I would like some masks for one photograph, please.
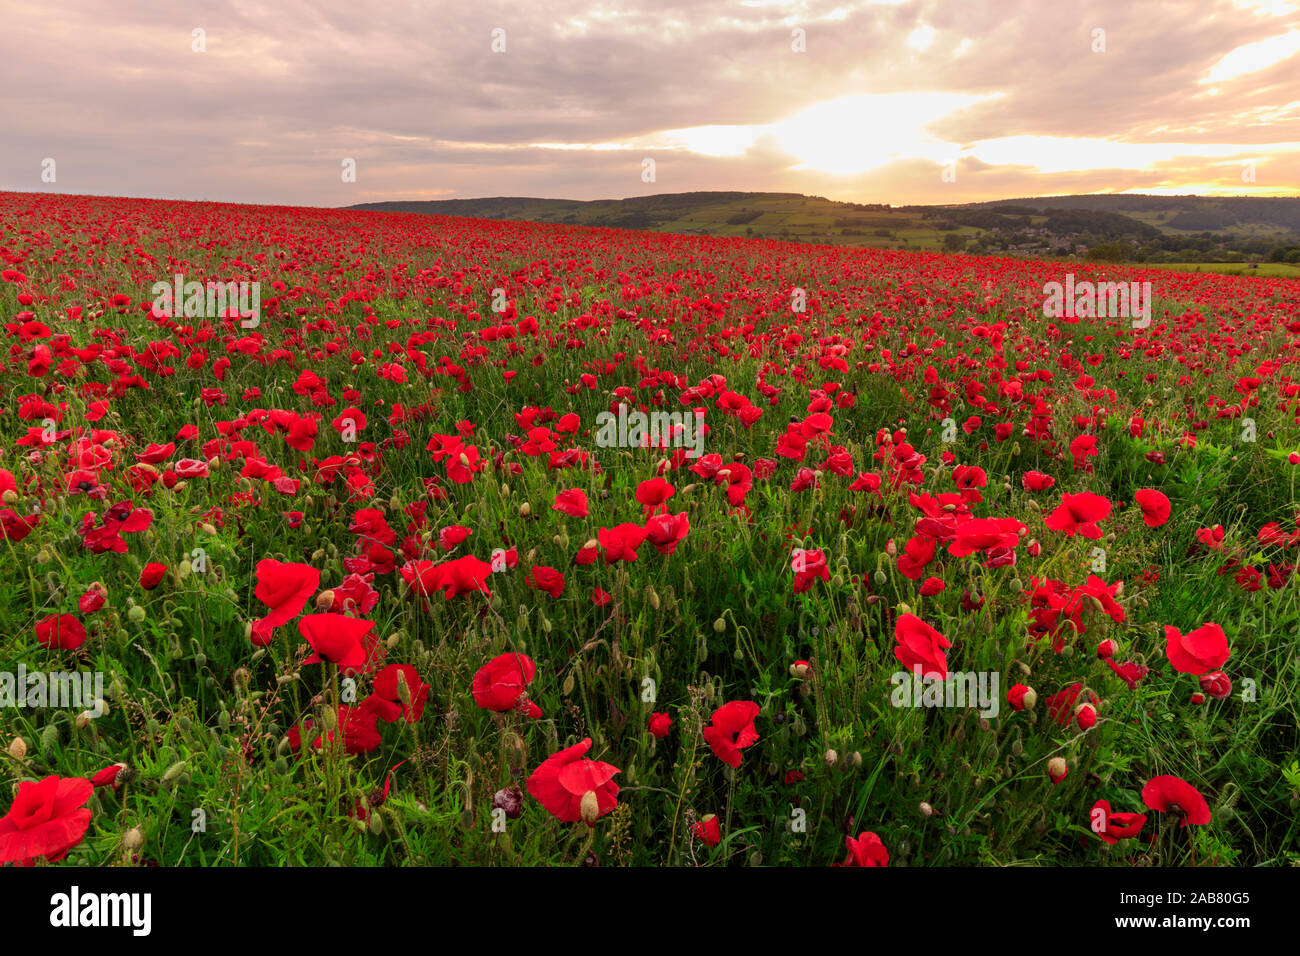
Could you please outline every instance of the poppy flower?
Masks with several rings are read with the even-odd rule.
[[[1173,812],[1181,817],[1180,829],[1189,825],[1203,825],[1211,822],[1211,812],[1204,798],[1190,783],[1172,775],[1162,775],[1152,778],[1142,789],[1142,800],[1148,808],[1161,812]]]
[[[598,539],[600,547],[604,549],[606,563],[612,563],[619,560],[628,561],[635,561],[637,557],[637,550],[647,535],[643,527],[634,524],[624,523],[611,528],[599,528]]]
[[[56,863],[83,840],[91,819],[91,810],[85,807],[94,790],[91,780],[80,777],[62,778],[52,774],[38,782],[24,781],[19,783],[17,793],[7,814],[0,818],[0,864],[13,863],[23,866],[31,866],[39,859]]]
[[[413,591],[422,596],[427,596],[440,589],[446,601],[462,594],[478,592],[490,597],[491,591],[486,584],[487,577],[492,573],[492,564],[478,559],[472,555],[466,555],[460,558],[436,564],[429,561],[409,561],[401,570],[401,574]]]
[[[167,565],[155,562],[151,562],[145,566],[142,570],[139,581],[141,588],[147,591],[156,588],[163,578],[168,570]]]
[[[674,495],[675,489],[673,485],[662,478],[655,478],[639,483],[635,493],[636,500],[643,505],[646,517],[649,517],[659,509],[666,510],[667,506],[665,502]]]
[[[844,861],[832,864],[833,867],[887,867],[889,858],[888,851],[878,836],[872,832],[861,832],[857,838],[845,836],[847,855]]]
[[[115,790],[122,786],[117,781],[118,776],[127,766],[122,763],[116,763],[100,770],[90,778],[93,788],[110,787]]]
[[[106,602],[108,594],[107,590],[99,581],[91,584],[79,599],[77,608],[84,614],[94,613],[102,608]]]
[[[1147,815],[1125,812],[1113,813],[1109,801],[1099,799],[1093,806],[1089,815],[1090,827],[1099,838],[1111,846],[1122,839],[1127,839],[1137,836],[1147,821]]]
[[[42,515],[22,516],[10,508],[0,509],[0,540],[9,540],[15,542],[20,542],[41,522]]]
[[[565,584],[565,579],[562,573],[553,568],[544,566],[533,566],[527,580],[528,586],[534,589],[548,593],[553,598],[559,598],[563,592]]]
[[[1135,500],[1142,512],[1146,525],[1150,527],[1160,527],[1168,521],[1171,513],[1171,504],[1168,498],[1161,492],[1151,489],[1141,489],[1134,493]]]
[[[793,590],[794,595],[808,591],[816,580],[829,581],[831,577],[825,553],[822,549],[795,549],[792,555],[791,566],[795,576]]]
[[[1231,653],[1226,636],[1219,624],[1207,623],[1185,635],[1172,625],[1165,626],[1167,657],[1176,671],[1198,676],[1220,668],[1227,660]]]
[[[1086,538],[1095,540],[1101,538],[1102,533],[1098,523],[1110,515],[1112,504],[1107,498],[1088,492],[1075,494],[1067,493],[1062,495],[1062,503],[1043,520],[1047,527],[1053,530],[1060,531],[1071,537],[1077,533]]]
[[[588,501],[586,493],[580,489],[568,489],[558,493],[555,498],[553,509],[574,518],[580,518],[589,516]]]
[[[535,665],[528,655],[507,652],[494,658],[480,668],[473,680],[472,691],[477,707],[498,712],[521,711],[525,716],[536,719],[542,716],[542,710],[525,696],[527,685],[534,679]]]
[[[369,698],[359,706],[339,705],[337,713],[337,727],[343,730],[342,741],[345,752],[354,755],[366,754],[379,747],[382,742],[378,727],[378,715],[374,707],[368,704]],[[295,725],[288,729],[287,735],[291,748],[296,752],[300,750],[301,736],[299,725]],[[337,729],[315,738],[311,746],[317,750],[322,749],[326,740],[333,746],[337,739]],[[302,725],[309,731],[313,728],[314,722],[308,718]]]
[[[375,711],[380,718],[391,723],[400,717],[408,723],[414,723],[420,720],[430,687],[422,682],[415,668],[411,665],[391,664],[380,670],[375,676],[373,684],[374,691],[372,695]]]
[[[947,679],[947,663],[944,651],[952,645],[942,634],[913,614],[905,613],[898,617],[895,627],[895,638],[898,644],[894,651],[895,656],[908,671],[920,666],[923,678],[936,675],[941,679]]]
[[[363,639],[370,635],[376,623],[333,613],[306,615],[298,621],[298,630],[313,650],[313,654],[304,660],[305,664],[326,662],[336,664],[342,670],[361,670],[367,663],[370,651]]]
[[[710,725],[703,729],[704,738],[718,758],[733,768],[739,768],[742,756],[741,750],[750,746],[760,739],[753,722],[760,712],[759,704],[749,701],[734,701],[725,704],[714,711]]]
[[[1028,471],[1023,474],[1022,479],[1022,485],[1026,491],[1034,492],[1047,490],[1054,486],[1055,480],[1052,476],[1036,471]]]
[[[708,846],[717,846],[721,841],[721,833],[720,822],[716,814],[707,814],[692,826],[691,831],[694,836]]]
[[[1223,700],[1230,696],[1232,691],[1231,681],[1226,674],[1220,671],[1199,676],[1199,685],[1210,697],[1216,700]]]
[[[36,636],[39,643],[50,648],[68,650],[76,650],[86,642],[86,631],[80,621],[70,614],[50,615],[38,622],[35,627]]]
[[[619,788],[611,779],[621,771],[610,764],[583,758],[593,745],[590,737],[579,743],[551,755],[527,779],[527,790],[551,815],[564,822],[584,822],[592,827],[598,818],[607,814],[616,807]]]
[[[299,563],[286,563],[267,558],[258,562],[255,571],[257,583],[253,594],[271,610],[260,622],[270,629],[283,624],[296,616],[319,587],[320,571],[308,565]]]
[[[669,714],[656,712],[652,714],[649,720],[648,727],[650,734],[657,739],[661,739],[667,736],[670,731],[672,720]]]
[[[661,555],[671,555],[690,530],[689,517],[687,511],[674,515],[663,513],[651,517],[644,526],[645,537]]]
[[[468,527],[454,525],[440,529],[438,537],[440,548],[445,551],[451,551],[461,544],[472,532]]]

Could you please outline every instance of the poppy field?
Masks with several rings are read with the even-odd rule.
[[[1297,281],[404,214],[0,192],[0,698],[0,865],[179,866],[1076,866],[1284,866],[1298,860],[1300,461],[1300,285]],[[1044,316],[1044,286],[1075,279],[1151,283],[1151,319]]]

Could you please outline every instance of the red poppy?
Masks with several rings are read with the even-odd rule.
[[[667,736],[670,731],[672,720],[669,714],[657,712],[652,714],[649,720],[648,727],[649,731],[654,738],[661,739]]]
[[[645,538],[647,532],[640,526],[624,522],[612,528],[599,528],[598,539],[600,547],[604,549],[606,562],[611,563],[619,560],[635,561],[637,557],[637,550]]]
[[[1052,530],[1061,531],[1071,537],[1077,533],[1086,538],[1095,540],[1101,537],[1102,533],[1098,523],[1109,516],[1112,506],[1108,498],[1088,492],[1075,494],[1064,493],[1059,507],[1043,520],[1046,526]]]
[[[1026,491],[1034,492],[1047,490],[1054,486],[1055,480],[1052,476],[1036,471],[1028,471],[1023,474],[1022,479],[1022,485]]]
[[[159,563],[149,563],[142,570],[139,582],[142,589],[147,590],[151,590],[158,586],[168,570],[167,565]]]
[[[518,710],[531,718],[542,717],[542,710],[525,696],[527,685],[533,680],[535,673],[535,664],[526,654],[506,653],[492,659],[477,672],[473,681],[472,692],[477,705],[482,708],[499,712]]]
[[[856,839],[846,836],[845,843],[848,852],[844,861],[832,864],[833,867],[888,867],[889,853],[879,838],[874,832],[862,832]]]
[[[527,580],[528,586],[534,589],[548,593],[553,598],[559,598],[563,592],[565,584],[565,579],[562,573],[553,568],[544,566],[533,566]]]
[[[438,590],[442,590],[445,601],[462,594],[478,592],[490,597],[491,591],[486,584],[487,577],[492,573],[492,565],[471,555],[466,555],[460,558],[436,564],[426,560],[408,561],[401,570],[401,574],[413,591],[422,596],[428,596]]]
[[[346,753],[355,755],[368,753],[380,746],[382,739],[378,729],[378,713],[368,700],[358,706],[342,705],[338,706],[336,724],[343,732],[342,742]],[[288,730],[287,735],[291,748],[296,752],[300,750],[301,738],[299,726],[295,725]],[[314,739],[311,746],[319,751],[327,740],[332,745],[337,741],[337,729]],[[313,727],[314,722],[308,718],[303,725],[309,732]]]
[[[46,647],[67,650],[76,650],[84,644],[87,636],[84,627],[76,617],[67,614],[47,616],[36,624],[35,629],[38,642]]]
[[[1111,846],[1120,840],[1135,837],[1143,828],[1147,820],[1147,815],[1125,812],[1113,813],[1109,801],[1099,799],[1093,806],[1089,814],[1090,828],[1099,838]]]
[[[392,664],[380,670],[375,676],[373,684],[374,691],[372,695],[374,709],[379,717],[387,722],[393,722],[402,717],[407,723],[416,723],[420,718],[431,686],[423,683],[414,667],[410,665]]]
[[[84,806],[90,798],[94,788],[90,780],[80,777],[61,778],[52,774],[38,782],[24,781],[19,783],[17,793],[8,813],[0,819],[0,864],[16,863],[22,866],[31,866],[39,859],[55,863],[64,858],[70,850],[81,842],[89,826],[92,811]]]
[[[1167,644],[1166,651],[1168,659],[1176,671],[1198,676],[1220,668],[1227,660],[1231,653],[1226,636],[1219,624],[1207,623],[1185,635],[1172,625],[1165,627]]]
[[[645,538],[663,555],[672,555],[677,546],[689,534],[690,526],[688,513],[684,512],[674,515],[664,513],[653,516],[645,523]]]
[[[941,679],[947,678],[947,663],[944,651],[952,645],[942,634],[913,614],[907,613],[898,617],[895,627],[895,637],[898,644],[894,651],[896,658],[909,672],[919,666],[923,677],[937,676]]]
[[[589,513],[587,494],[580,489],[568,489],[558,493],[555,498],[553,509],[575,518],[587,517]]]
[[[373,637],[368,648],[365,638],[370,636],[376,623],[333,613],[306,615],[298,621],[298,630],[313,650],[313,654],[304,660],[305,664],[325,662],[336,664],[343,670],[361,670],[367,663],[373,643]]]
[[[1134,493],[1135,500],[1142,511],[1145,523],[1150,527],[1160,527],[1168,521],[1171,513],[1171,504],[1168,498],[1161,492],[1151,489],[1141,489]]]
[[[721,841],[721,830],[719,818],[714,814],[707,814],[692,826],[691,831],[694,836],[709,846],[717,846]]]
[[[703,735],[716,757],[734,768],[740,768],[742,755],[741,750],[750,746],[760,739],[753,722],[760,712],[759,704],[749,701],[735,701],[724,704],[714,711],[710,725],[704,728]]]
[[[639,483],[635,493],[636,500],[644,506],[645,516],[649,517],[658,510],[666,510],[668,506],[664,503],[675,494],[674,485],[659,477]]]
[[[1210,697],[1216,700],[1223,700],[1230,696],[1232,691],[1231,681],[1226,674],[1219,670],[1199,677],[1199,685]]]
[[[599,817],[608,814],[616,807],[619,788],[611,779],[621,771],[610,764],[583,758],[593,745],[590,737],[579,743],[551,755],[532,773],[527,782],[527,790],[553,816],[564,822],[577,822],[581,820],[592,826]]]
[[[272,629],[296,617],[319,586],[320,571],[306,564],[294,563],[284,563],[274,559],[264,559],[258,562],[255,572],[257,581],[254,595],[271,610],[260,622],[265,626]]]
[[[107,590],[101,583],[97,582],[89,586],[78,601],[78,608],[84,614],[94,613],[102,608],[106,602],[108,594]]]
[[[1204,798],[1190,783],[1172,775],[1163,775],[1152,778],[1142,789],[1142,800],[1148,808],[1161,812],[1174,812],[1181,817],[1180,829],[1189,825],[1203,825],[1211,822],[1211,812]]]
[[[110,787],[115,790],[122,786],[117,781],[118,776],[127,766],[122,763],[116,763],[100,770],[90,778],[93,788]]]

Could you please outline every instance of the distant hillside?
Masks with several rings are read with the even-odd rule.
[[[1168,230],[1191,231],[1231,231],[1246,233],[1268,230],[1273,231],[1300,232],[1300,198],[1168,196],[1105,194],[1011,199],[972,204],[976,208],[996,209],[1005,212],[1007,207],[1037,210],[1063,208],[1123,214]]]
[[[513,197],[365,203],[347,208],[358,210],[433,214],[490,219],[531,221],[723,236],[738,236],[859,247],[959,251],[1030,256],[1075,256],[1105,244],[1113,247],[1107,255],[1144,261],[1237,262],[1263,259],[1279,246],[1287,248],[1300,242],[1300,198],[1213,198],[1192,196],[1088,195],[1012,199],[960,205],[914,205],[860,204],[792,193],[706,191],[591,201]]]

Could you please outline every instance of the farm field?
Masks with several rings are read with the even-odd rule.
[[[866,249],[434,215],[0,193],[0,303],[7,346],[0,373],[0,865],[1242,866],[1295,864],[1300,800],[1300,604],[1297,600],[1300,284],[1285,278]],[[1074,280],[1151,282],[1152,319],[1044,317],[1044,287]],[[77,703],[56,702],[54,675],[76,675]]]

